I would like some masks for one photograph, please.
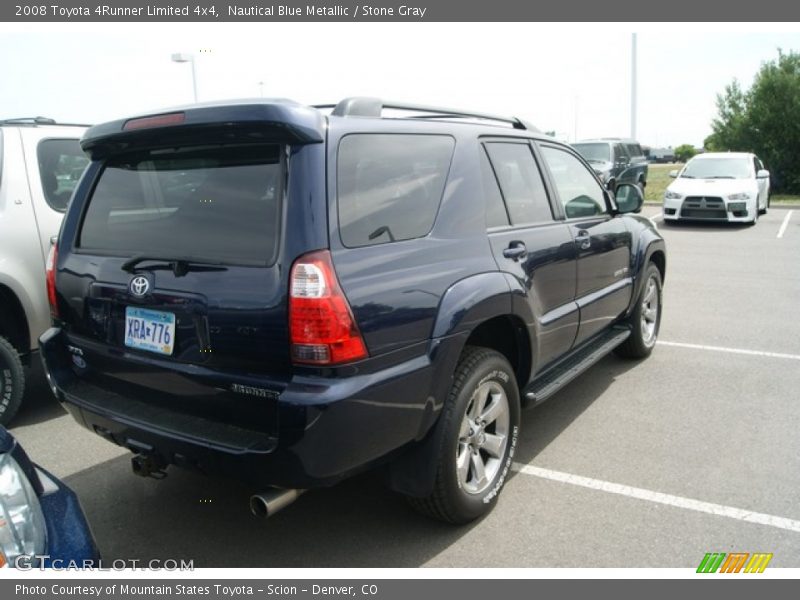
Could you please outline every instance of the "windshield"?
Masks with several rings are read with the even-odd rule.
[[[180,148],[125,155],[108,160],[90,199],[80,233],[79,248],[122,256],[142,254],[161,257],[181,257],[233,264],[265,265],[274,262],[279,230],[281,165],[278,145],[243,147]]]
[[[682,178],[711,179],[739,179],[752,178],[752,161],[747,158],[736,157],[726,158],[708,158],[696,159],[689,162],[681,175]]]
[[[610,149],[609,144],[603,143],[579,143],[572,146],[589,162],[610,162]]]

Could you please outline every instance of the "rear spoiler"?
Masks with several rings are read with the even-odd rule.
[[[99,160],[115,154],[143,149],[152,149],[190,144],[237,143],[272,143],[305,144],[324,142],[325,118],[318,110],[286,100],[247,100],[233,103],[195,105],[99,124],[87,130],[80,142],[82,149],[93,160]]]

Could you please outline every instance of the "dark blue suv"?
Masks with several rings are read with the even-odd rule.
[[[520,407],[541,402],[612,349],[627,357],[645,357],[653,349],[659,327],[666,252],[663,240],[647,219],[623,213],[639,212],[643,198],[636,186],[620,185],[614,198],[577,153],[516,119],[430,107],[392,104],[369,98],[349,98],[334,106],[310,107],[283,100],[244,101],[194,106],[92,126],[80,143],[92,160],[77,188],[49,260],[48,283],[55,326],[41,337],[42,354],[53,390],[79,423],[112,442],[131,449],[137,474],[161,476],[169,464],[237,477],[260,487],[251,504],[255,513],[270,514],[310,488],[330,485],[365,469],[382,466],[390,487],[406,495],[421,511],[457,524],[479,517],[492,507],[511,465],[520,425]]]

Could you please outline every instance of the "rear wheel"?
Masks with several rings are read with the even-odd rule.
[[[0,337],[0,424],[7,425],[13,418],[17,412],[21,403],[24,390],[24,373],[18,352],[7,339]]]
[[[427,497],[408,499],[414,508],[430,516],[454,524],[466,523],[487,514],[493,507],[510,468],[517,440],[520,416],[519,394],[513,370],[504,356],[493,350],[479,347],[467,347],[456,370],[454,382],[441,416],[442,440],[431,459],[437,462],[437,470],[433,493]]]
[[[622,357],[638,359],[648,357],[655,345],[660,327],[662,300],[662,282],[660,272],[655,264],[650,262],[645,271],[645,281],[634,309],[628,320],[632,333],[624,343],[617,347],[616,353]]]

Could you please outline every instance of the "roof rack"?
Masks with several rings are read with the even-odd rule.
[[[35,117],[26,117],[6,119],[0,119],[0,125],[44,125],[67,126],[73,126],[87,127],[91,126],[86,124],[66,123],[57,123],[54,119],[40,116]]]
[[[366,97],[350,97],[342,100],[337,104],[314,105],[317,109],[332,108],[332,116],[352,117],[351,116],[380,118],[384,109],[405,111],[425,114],[413,115],[413,118],[431,119],[446,118],[460,118],[488,120],[510,124],[515,129],[530,130],[538,133],[538,129],[518,118],[502,116],[492,114],[438,107],[385,101],[378,98]]]

